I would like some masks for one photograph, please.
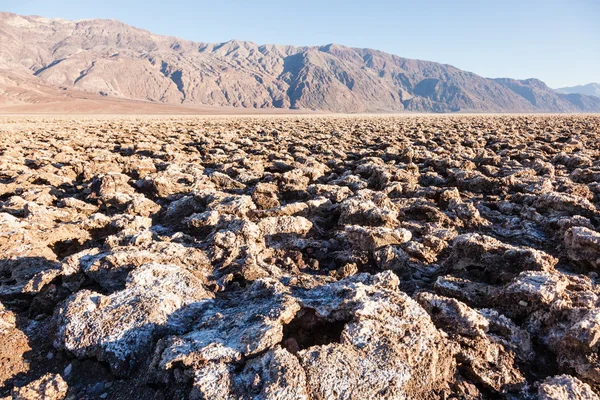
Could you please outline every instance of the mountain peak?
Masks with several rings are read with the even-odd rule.
[[[556,92],[560,93],[569,94],[582,94],[584,95],[600,97],[600,83],[591,82],[587,84],[569,87],[565,87],[557,89],[556,88]]]

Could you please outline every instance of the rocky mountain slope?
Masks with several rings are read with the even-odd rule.
[[[67,114],[141,114],[145,115],[152,114],[213,114],[228,113],[229,108],[209,106],[192,106],[188,107],[147,101],[141,101],[118,97],[106,97],[99,94],[64,88],[60,88],[44,83],[34,76],[21,72],[4,71],[0,76],[0,113],[9,114],[28,114],[32,113]],[[250,112],[246,110],[239,110],[245,112]]]
[[[370,49],[354,49],[334,44],[318,47],[301,47],[257,44],[235,40],[219,44],[199,43],[158,35],[112,20],[90,20],[72,21],[21,16],[0,12],[0,77],[8,71],[29,74],[45,84],[99,94],[106,97],[119,97],[172,104],[228,106],[258,108],[285,108],[342,112],[390,112],[394,111],[439,112],[473,111],[480,112],[600,112],[600,99],[590,96],[558,94],[539,81],[492,80],[439,63],[407,59]]]
[[[574,94],[582,94],[592,96],[600,97],[600,83],[589,83],[589,84],[570,87],[564,87],[555,90],[559,93]]]

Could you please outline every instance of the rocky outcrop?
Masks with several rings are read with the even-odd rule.
[[[2,344],[0,346],[0,385],[4,387],[10,379],[19,374],[25,373],[29,370],[29,366],[23,355],[31,350],[27,336],[20,330],[16,327],[16,317],[14,313],[5,309],[1,302],[0,304],[0,339]]]
[[[63,400],[66,396],[68,388],[68,385],[60,375],[55,375],[47,374],[41,378],[30,383],[26,386],[15,389],[12,394],[12,399],[25,400],[35,400],[39,399],[56,400]]]
[[[58,329],[54,345],[60,349],[64,349],[79,357],[94,357],[109,364],[115,375],[126,375],[139,358],[150,352],[158,334],[157,331],[182,329],[186,319],[178,314],[186,315],[189,307],[197,308],[213,296],[203,288],[201,282],[190,273],[176,266],[156,264],[146,264],[133,271],[129,276],[125,289],[106,296],[86,290],[82,290],[66,300],[64,305],[57,309],[56,317]]]
[[[397,289],[399,281],[393,273],[388,272],[370,277],[360,275],[303,293],[302,304],[306,313],[299,318],[311,320],[305,317],[313,309],[316,318],[323,318],[328,324],[346,322],[338,343],[332,343],[322,346],[312,346],[298,352],[300,363],[305,369],[312,396],[316,398],[338,397],[346,399],[369,398],[394,398],[408,395],[418,397],[443,389],[454,372],[453,348],[434,326],[428,314],[413,300]],[[309,329],[311,322],[300,321],[301,329],[305,323]]]
[[[266,393],[268,398],[277,398],[276,393],[288,393],[298,398],[310,397],[319,398],[389,398],[411,393],[416,396],[441,389],[454,373],[453,349],[435,328],[426,312],[407,296],[398,291],[398,278],[389,272],[371,277],[365,274],[310,289],[302,288],[290,290],[278,283],[267,280],[257,280],[247,289],[226,301],[214,301],[187,335],[169,337],[159,346],[155,359],[158,377],[166,384],[171,378],[183,383],[192,380],[192,397],[203,398],[245,397],[249,393]],[[258,375],[275,374],[273,370],[265,371],[261,365],[267,363],[276,370],[285,368],[282,363],[303,373],[284,377],[284,382],[263,380],[249,382],[248,370],[258,370]],[[229,386],[229,395],[223,390]]]
[[[590,386],[571,376],[564,375],[547,378],[540,386],[538,394],[540,400],[586,399],[595,400],[599,398],[597,394],[593,392]]]
[[[565,234],[564,244],[569,258],[575,262],[582,264],[592,269],[597,269],[600,265],[600,233],[585,227],[572,227]]]

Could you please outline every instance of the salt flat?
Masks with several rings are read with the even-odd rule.
[[[103,116],[2,116],[0,124],[0,396],[31,394],[80,398],[260,398],[267,399],[338,398],[350,399],[443,398],[595,398],[600,382],[598,361],[600,232],[600,115],[222,116]]]

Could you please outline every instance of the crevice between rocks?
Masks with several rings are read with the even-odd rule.
[[[299,351],[317,345],[326,345],[332,343],[340,343],[342,332],[345,326],[351,320],[332,321],[318,316],[313,308],[302,308],[296,315],[294,319],[283,327],[283,335],[282,346],[291,353],[295,354]]]

